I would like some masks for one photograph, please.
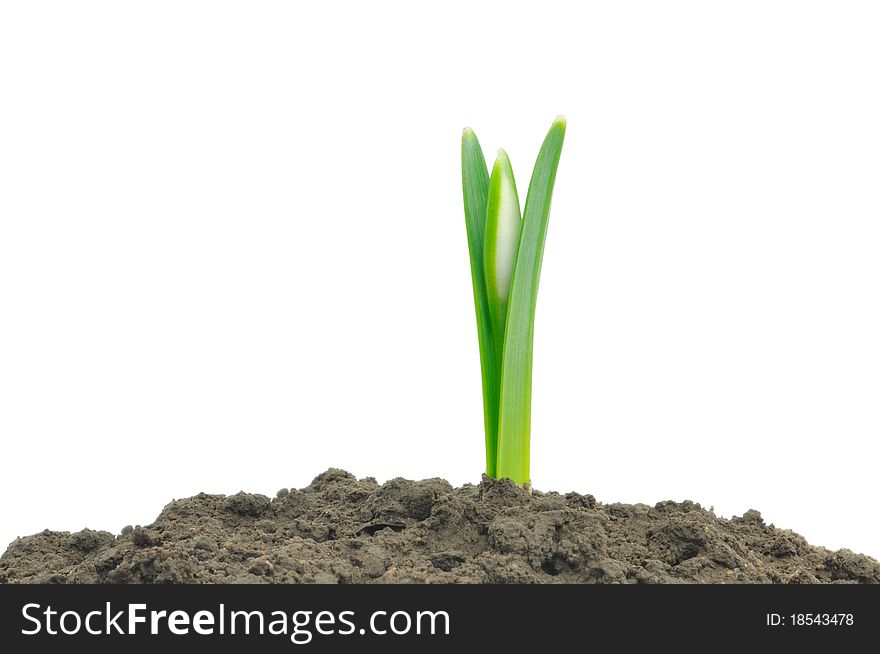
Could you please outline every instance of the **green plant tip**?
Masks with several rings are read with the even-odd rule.
[[[506,153],[500,149],[490,176],[474,131],[465,127],[462,138],[462,175],[464,203],[479,342],[483,390],[486,451],[486,474],[491,477],[505,477],[523,485],[530,484],[530,438],[532,359],[536,300],[552,194],[566,126],[565,118],[558,115],[547,134],[534,166],[524,209],[521,213],[512,167]]]
[[[503,150],[499,150],[490,179],[484,250],[484,272],[487,288],[494,341],[500,364],[500,356],[503,351],[504,333],[510,289],[522,228],[522,216],[512,168],[508,156]]]

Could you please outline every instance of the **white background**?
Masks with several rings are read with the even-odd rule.
[[[768,522],[803,533],[812,543],[880,555],[876,500],[880,426],[880,12],[871,2],[443,2],[154,2],[6,2],[0,10],[0,399],[1,543],[44,529],[108,529],[152,521],[167,501],[202,491],[274,493],[279,487],[302,486],[331,465],[364,476],[444,477],[456,484],[477,481],[484,465],[480,376],[460,184],[459,139],[464,125],[474,127],[489,157],[502,145],[511,156],[523,199],[534,158],[553,117],[563,112],[569,125],[550,222],[536,323],[532,472],[536,489],[590,492],[606,503],[694,499],[728,517],[757,507]]]

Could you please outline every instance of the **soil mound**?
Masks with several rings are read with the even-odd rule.
[[[654,506],[598,503],[592,495],[525,492],[506,480],[489,480],[455,489],[442,479],[411,481],[398,478],[381,485],[371,478],[359,480],[343,470],[329,469],[302,490],[281,490],[276,498],[243,493],[231,496],[203,494],[169,503],[151,526],[126,528],[118,535],[89,529],[75,533],[46,531],[14,541],[0,559],[0,582],[9,583],[880,583],[880,563],[870,557],[811,546],[798,534],[766,524],[754,509],[728,521],[692,502],[661,502]]]

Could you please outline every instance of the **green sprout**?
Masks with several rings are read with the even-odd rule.
[[[470,127],[464,130],[462,140],[462,176],[464,204],[481,363],[486,449],[486,475],[493,478],[508,478],[528,488],[530,482],[530,426],[534,319],[541,266],[553,188],[567,122],[560,116],[553,123],[543,143],[534,166],[522,215],[510,160],[506,153],[500,149],[490,176],[479,141]]]

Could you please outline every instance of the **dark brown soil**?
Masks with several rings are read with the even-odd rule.
[[[415,482],[397,478],[380,486],[372,478],[358,480],[344,471],[332,469],[320,475],[306,489],[280,492],[276,498],[241,493],[231,496],[201,494],[168,504],[154,523],[145,527],[125,527],[120,535],[88,530],[75,533],[46,531],[14,541],[0,559],[0,583],[750,583],[880,583],[880,562],[845,550],[833,551],[809,545],[800,535],[765,524],[757,510],[727,521],[691,502],[661,502],[655,506],[599,503],[590,495],[525,492],[506,480],[489,480],[455,489],[441,478]]]

